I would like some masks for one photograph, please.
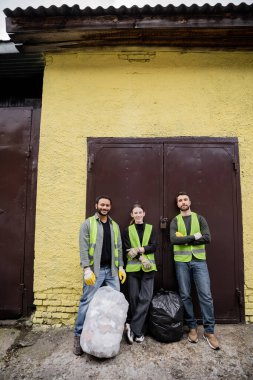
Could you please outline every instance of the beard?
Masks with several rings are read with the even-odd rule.
[[[103,210],[97,209],[97,212],[102,216],[110,215],[109,214],[110,211],[106,210]]]
[[[180,209],[182,211],[188,211],[190,208],[190,206],[184,205],[185,206],[181,206]]]

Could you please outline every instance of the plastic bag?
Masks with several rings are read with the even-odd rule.
[[[116,356],[119,352],[124,328],[124,324],[126,320],[128,308],[128,304],[123,293],[115,290],[108,286],[105,286],[98,289],[90,303],[84,323],[82,333],[80,339],[80,343],[83,351],[99,358],[110,358]]]
[[[154,295],[154,296],[151,302],[150,309],[149,323],[148,325],[150,334],[157,340],[161,342],[174,342],[178,341],[182,338],[183,332],[183,315],[184,313],[182,300],[176,292],[170,291],[166,291],[162,289]]]

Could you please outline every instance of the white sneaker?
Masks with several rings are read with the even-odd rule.
[[[143,335],[139,337],[135,337],[135,342],[140,343],[144,341],[144,336]]]

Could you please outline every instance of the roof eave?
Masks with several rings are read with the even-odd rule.
[[[32,8],[25,10],[18,9],[11,13],[5,10],[8,15],[6,21],[7,31],[12,42],[19,44],[19,50],[23,52],[34,52],[61,51],[71,49],[81,49],[91,47],[142,45],[149,46],[188,47],[186,48],[203,47],[218,49],[253,49],[253,6],[242,6],[214,7],[207,6],[199,7],[158,7],[153,8],[147,7],[140,9],[136,7],[129,9],[115,9],[111,7],[107,10],[100,8],[91,12],[86,9],[81,10],[75,6],[71,8],[66,6],[45,8],[41,7],[36,10]]]

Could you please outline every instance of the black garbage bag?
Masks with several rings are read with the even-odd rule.
[[[183,333],[183,320],[184,314],[183,305],[182,301],[180,297],[176,292],[172,291],[168,291],[161,289],[154,295],[150,306],[150,310],[149,321],[148,326],[150,334],[157,340],[161,342],[166,342],[166,343],[179,341],[182,337]]]

